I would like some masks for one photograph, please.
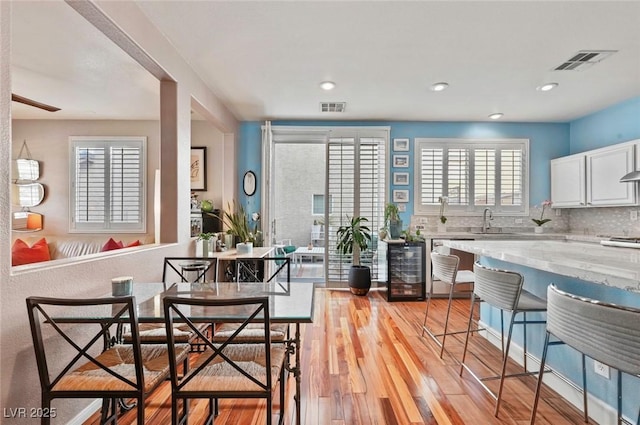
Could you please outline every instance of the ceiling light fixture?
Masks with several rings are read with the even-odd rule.
[[[536,89],[539,91],[543,91],[544,92],[549,91],[557,87],[558,87],[559,84],[554,82],[555,83],[547,83],[537,87]]]
[[[328,91],[333,89],[337,86],[336,85],[334,82],[330,81],[324,81],[320,83],[320,87],[324,90]]]
[[[496,120],[502,118],[504,114],[502,113],[494,113],[488,116],[488,117],[493,120]]]
[[[447,87],[448,89],[449,84],[445,82],[440,82],[436,83],[431,86],[431,90],[437,92],[445,90]]]

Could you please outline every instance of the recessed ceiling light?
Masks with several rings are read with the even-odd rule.
[[[324,81],[320,83],[320,87],[324,90],[331,90],[335,88],[336,86],[336,84],[334,82],[330,81]]]
[[[536,88],[538,91],[542,91],[544,92],[549,91],[555,88],[560,84],[557,83],[546,83],[546,84],[539,86]]]
[[[449,84],[445,82],[440,82],[436,83],[431,86],[431,90],[437,92],[445,90],[447,87],[448,89]]]
[[[502,113],[494,113],[488,116],[488,117],[493,120],[496,120],[502,118],[504,114]]]

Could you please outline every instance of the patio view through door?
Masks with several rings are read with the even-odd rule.
[[[292,279],[319,282],[329,281],[340,286],[346,285],[351,259],[342,257],[336,250],[336,230],[354,215],[362,215],[368,218],[373,237],[372,245],[362,257],[362,262],[372,267],[372,279],[377,279],[379,254],[377,232],[383,225],[383,213],[386,196],[386,149],[389,129],[371,128],[356,129],[351,128],[285,127],[267,125],[263,154],[267,186],[264,193],[268,195],[263,203],[263,214],[269,225],[267,239],[277,246],[292,244],[297,249],[292,255]]]

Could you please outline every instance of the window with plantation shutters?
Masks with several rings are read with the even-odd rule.
[[[70,141],[71,159],[71,184],[70,193],[71,203],[70,232],[145,232],[145,153],[146,137],[72,137]]]
[[[447,211],[448,215],[481,213],[487,207],[498,213],[521,215],[528,215],[528,139],[485,140],[439,139],[416,138],[415,166],[416,172],[415,179],[416,195],[414,209],[416,213],[435,214],[439,212],[439,197],[448,197]]]

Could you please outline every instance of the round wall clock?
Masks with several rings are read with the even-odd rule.
[[[251,196],[255,194],[256,190],[256,177],[253,171],[248,171],[244,174],[243,183],[243,188],[244,192],[247,196]]]

